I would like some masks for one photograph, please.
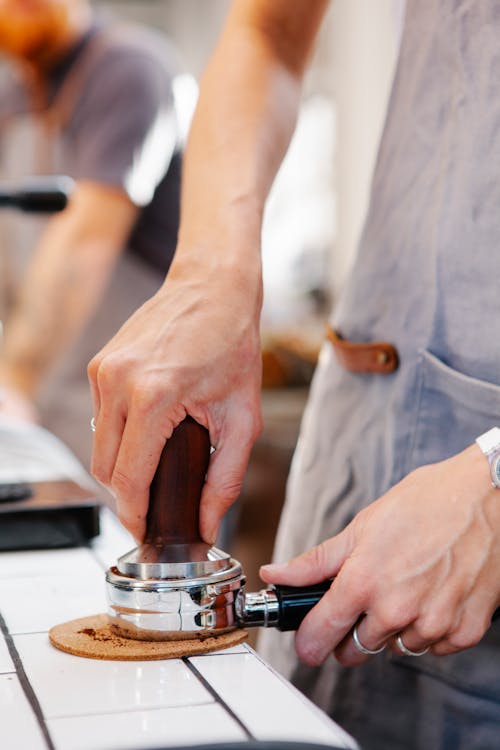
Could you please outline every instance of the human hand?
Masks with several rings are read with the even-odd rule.
[[[332,586],[304,620],[296,636],[296,650],[302,660],[312,666],[320,665],[332,651],[340,662],[348,666],[361,664],[370,657],[360,652],[354,643],[351,632],[356,623],[359,640],[365,647],[374,650],[385,644],[397,653],[401,653],[395,638],[400,635],[406,648],[418,653],[428,647],[437,655],[449,654],[476,645],[489,627],[492,614],[500,602],[499,568],[500,564],[500,493],[490,485],[487,461],[475,444],[451,459],[416,469],[378,500],[360,512],[341,533],[285,564],[261,567],[261,577],[270,584],[307,585],[336,576]]]
[[[10,386],[4,386],[0,385],[0,415],[11,417],[25,421],[35,423],[39,421],[38,411],[34,403],[28,397],[24,395],[22,391]]]
[[[96,428],[92,464],[93,475],[114,493],[120,520],[139,541],[144,535],[150,485],[166,440],[187,414],[209,430],[211,442],[215,450],[212,454],[200,506],[200,532],[207,541],[214,542],[221,517],[239,493],[251,448],[261,428],[260,383],[262,366],[259,334],[260,282],[253,284],[236,270],[202,267],[199,259],[196,273],[174,265],[160,291],[138,310],[92,361],[88,369],[93,398]]]

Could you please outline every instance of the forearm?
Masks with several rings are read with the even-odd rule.
[[[89,247],[84,243],[77,247],[50,246],[50,234],[45,237],[37,257],[24,282],[19,298],[6,325],[2,358],[0,362],[0,380],[31,397],[35,395],[39,384],[46,372],[78,335],[94,310],[110,271],[110,264],[105,266],[101,260],[98,246]]]
[[[297,18],[290,21],[289,8],[279,10],[281,3],[276,2],[274,17],[261,22],[247,1],[235,4],[220,42],[202,80],[199,101],[194,119],[184,164],[181,226],[179,236],[179,247],[172,273],[192,263],[192,254],[196,253],[196,261],[221,266],[234,265],[248,273],[259,273],[260,230],[264,203],[273,179],[293,132],[299,100],[302,74],[326,3],[310,2],[306,10],[303,2],[293,3]],[[210,257],[206,257],[202,250],[209,247]]]
[[[126,202],[112,196],[113,212],[111,208],[106,191],[96,194],[97,188],[87,189],[79,188],[72,207],[61,216],[51,220],[36,249],[20,288],[15,306],[5,325],[4,339],[0,360],[0,383],[17,389],[30,398],[34,396],[43,377],[67,348],[71,346],[90,318],[99,303],[117,257],[121,250],[135,212]],[[102,217],[94,204],[97,202],[102,206]]]

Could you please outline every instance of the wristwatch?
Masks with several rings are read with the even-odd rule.
[[[493,488],[500,489],[500,427],[494,427],[478,437],[475,442],[488,460],[490,468],[490,474]]]

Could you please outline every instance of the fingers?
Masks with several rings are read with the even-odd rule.
[[[112,480],[117,457],[122,439],[126,421],[125,412],[118,408],[110,410],[100,409],[94,412],[94,435],[91,468],[92,473],[97,480],[111,491]]]
[[[148,433],[156,436],[148,443],[148,453],[146,457],[141,450],[141,432],[146,426],[129,414],[123,433],[122,439],[110,481],[110,487],[116,499],[117,512],[120,519],[136,540],[142,541],[145,531],[145,521],[147,513],[149,498],[149,488],[159,461],[160,456],[165,442],[160,433]]]
[[[452,653],[475,645],[484,635],[499,599],[497,577],[499,552],[498,537],[500,514],[481,473],[474,477],[470,454],[466,451],[454,460],[454,471],[449,471],[451,460],[419,469],[357,515],[344,532],[285,564],[262,567],[262,578],[267,582],[301,586],[336,575],[331,588],[305,618],[296,636],[296,650],[303,661],[314,666],[321,664],[332,650],[343,664],[356,666],[372,656],[369,651],[375,651],[385,644],[395,652],[413,658],[429,648],[435,654]],[[456,464],[463,470],[457,481]],[[464,475],[472,478],[464,489]],[[355,625],[358,643],[351,636]]]
[[[232,273],[213,276],[210,269],[198,268],[198,275],[188,278],[180,271],[169,276],[158,292],[128,320],[88,367],[96,424],[92,469],[95,476],[115,494],[121,520],[138,539],[143,535],[149,485],[154,475],[164,443],[188,413],[209,430],[212,443],[216,449],[211,459],[200,507],[200,530],[205,538],[213,540],[222,515],[239,492],[252,445],[260,429],[260,405],[261,359],[259,326],[260,280],[253,295],[242,295]],[[212,299],[223,299],[223,305],[212,305]]]
[[[348,526],[337,536],[328,540],[286,563],[261,566],[260,577],[268,583],[296,586],[307,586],[336,576],[330,589],[306,617],[297,633],[295,643],[297,652],[302,661],[312,666],[319,666],[350,631],[366,607],[365,592],[363,588],[351,586],[349,565],[346,561],[353,548],[352,527]]]
[[[435,643],[432,650],[435,655],[448,655],[475,646],[482,638],[491,625],[491,617],[496,605],[493,595],[494,587],[492,583],[486,588],[472,592],[465,605],[460,608],[457,615],[444,636]]]
[[[367,606],[366,591],[354,588],[351,574],[345,575],[343,568],[333,583],[330,590],[304,620],[296,636],[296,650],[301,659],[312,666],[319,666],[332,651],[340,662],[348,666],[353,666],[361,663],[369,657],[355,648],[352,638],[352,631],[357,622],[362,618]],[[385,629],[380,626],[372,628],[373,633],[360,632],[359,637],[366,649],[377,650],[386,642]]]
[[[412,634],[406,630],[416,619],[419,611],[419,596],[412,588],[394,590],[394,595],[390,596],[374,570],[368,567],[355,557],[350,557],[354,543],[352,527],[347,527],[342,533],[283,565],[263,566],[261,574],[267,582],[301,586],[336,576],[331,588],[305,618],[296,636],[296,649],[301,660],[312,666],[319,666],[332,651],[338,660],[346,666],[356,666],[372,656],[362,652],[353,641],[352,632],[355,625],[361,643],[367,650],[376,651],[387,643],[396,650],[395,638],[403,631],[407,634],[407,647],[418,652],[428,645],[427,635]]]
[[[259,409],[256,413],[248,412],[245,418],[241,412],[238,419],[227,420],[224,425],[223,432],[217,442],[216,450],[212,454],[200,504],[200,531],[202,538],[211,544],[215,543],[218,530],[222,517],[239,495],[253,445],[260,432],[262,423]]]
[[[386,646],[396,653],[408,656],[421,656],[452,627],[453,619],[456,614],[456,607],[440,608],[444,613],[442,617],[436,617],[432,611],[430,617],[425,615],[420,594],[408,588],[404,590],[395,590],[392,595],[386,592],[380,595],[372,584],[368,584],[373,591],[367,599],[368,604],[362,616],[356,625],[357,642],[352,633],[335,647],[335,656],[344,666],[355,666],[361,664],[374,655],[365,653],[366,650],[374,652]],[[436,600],[436,612],[440,604]]]
[[[163,447],[175,428],[185,417],[187,411],[175,396],[174,388],[165,388],[165,381],[158,387],[157,381],[151,381],[148,389],[136,382],[136,378],[124,368],[122,373],[117,372],[118,363],[108,356],[105,367],[89,366],[94,392],[94,403],[98,404],[91,473],[115,495],[120,520],[139,542],[143,538],[149,497],[149,486],[156,470]],[[253,444],[261,429],[260,400],[258,394],[253,398],[233,398],[227,403],[215,404],[209,409],[192,406],[193,417],[203,424],[210,422],[212,412],[216,415],[210,426],[211,438],[217,449],[212,455],[200,505],[200,533],[209,543],[214,543],[222,516],[239,494]],[[123,385],[121,400],[116,397],[116,380]]]
[[[368,660],[372,655],[362,653],[363,648],[375,651],[385,645],[396,654],[411,657],[418,657],[430,652],[438,656],[451,654],[474,646],[481,640],[491,623],[491,612],[495,604],[482,594],[472,595],[464,604],[441,608],[439,602],[435,600],[435,609],[420,613],[413,621],[409,621],[408,616],[399,619],[386,613],[384,621],[369,613],[356,624],[357,645],[352,632],[335,648],[335,657],[346,666],[355,666]]]
[[[115,496],[117,513],[122,523],[139,542],[143,539],[149,498],[149,488],[158,464],[162,449],[177,423],[186,415],[183,410],[177,410],[171,419],[165,418],[164,412],[172,409],[161,409],[152,392],[141,396],[141,391],[136,389],[128,402],[122,406],[121,401],[116,399],[108,383],[107,370],[102,370],[95,375],[94,383],[100,408],[95,419],[95,429],[91,471],[93,475]]]
[[[314,584],[335,576],[352,550],[352,538],[351,529],[349,525],[343,532],[298,556],[282,564],[275,563],[261,566],[260,571],[261,578],[267,583],[303,586]]]

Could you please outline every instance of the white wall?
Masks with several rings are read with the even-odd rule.
[[[114,15],[144,22],[164,30],[177,45],[187,69],[195,75],[199,75],[215,43],[230,4],[231,0],[92,0],[95,7],[104,11],[111,11]]]
[[[402,0],[336,0],[328,19],[331,47],[329,64],[333,80],[333,90],[337,113],[337,152],[336,157],[337,229],[336,249],[332,257],[332,281],[334,292],[341,287],[355,253],[367,208],[371,179],[392,82],[399,44],[399,37],[404,7]]]

